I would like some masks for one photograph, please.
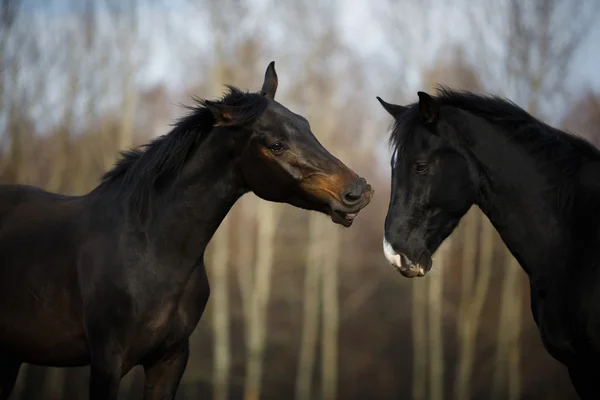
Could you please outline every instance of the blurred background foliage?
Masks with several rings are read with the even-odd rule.
[[[375,100],[375,96],[400,104],[416,101],[416,90],[433,91],[437,84],[506,96],[548,123],[570,130],[600,145],[600,26],[600,3],[593,0],[347,0],[300,1],[243,0],[0,0],[0,183],[25,183],[66,194],[83,195],[97,185],[100,175],[114,164],[120,150],[141,144],[169,131],[172,120],[183,114],[192,94],[209,99],[223,94],[225,83],[254,91],[259,89],[267,63],[274,59],[279,76],[278,101],[308,118],[317,137],[327,148],[376,187],[375,197],[349,230],[334,225],[327,217],[279,204],[266,203],[250,193],[239,201],[217,231],[206,257],[212,292],[205,315],[192,337],[190,360],[177,399],[460,399],[575,399],[565,368],[544,352],[530,313],[527,278],[484,215],[474,206],[434,257],[434,271],[424,279],[406,280],[385,263],[381,246],[383,225],[389,197],[389,149],[387,145],[390,117]],[[23,367],[11,399],[86,399],[88,368],[57,369],[29,366]],[[140,399],[143,371],[137,367],[122,380],[121,393],[124,399]]]

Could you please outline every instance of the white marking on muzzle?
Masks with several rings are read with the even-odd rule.
[[[383,244],[383,248],[384,254],[389,263],[393,266],[399,269],[402,265],[401,256],[393,250],[393,249],[390,243],[386,240],[386,239],[384,235]]]

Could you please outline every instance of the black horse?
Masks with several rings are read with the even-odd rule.
[[[435,97],[419,91],[419,102],[406,107],[379,101],[395,120],[391,141],[393,148],[391,197],[385,223],[383,247],[387,260],[406,277],[424,276],[431,268],[431,256],[457,225],[462,217],[474,203],[484,212],[529,277],[531,290],[531,309],[545,347],[552,356],[568,367],[572,382],[581,398],[590,399],[600,397],[600,370],[596,364],[600,359],[600,191],[600,151],[584,140],[544,124],[511,102],[500,98],[441,88]]]
[[[173,399],[187,362],[189,350],[188,339],[200,320],[209,297],[209,288],[203,258],[206,247],[217,228],[237,199],[250,190],[265,200],[285,203],[330,215],[334,222],[349,227],[358,212],[369,203],[373,193],[371,186],[326,150],[313,135],[307,120],[273,100],[277,86],[277,77],[272,62],[267,69],[261,93],[246,93],[232,87],[220,101],[199,100],[188,115],[177,122],[171,132],[146,145],[144,150],[129,151],[93,191],[79,198],[49,193],[33,186],[0,185],[0,399],[8,398],[22,363],[62,367],[90,365],[90,399],[115,399],[120,380],[133,366],[142,365],[145,372],[144,399]]]

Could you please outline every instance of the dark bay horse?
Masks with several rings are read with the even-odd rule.
[[[435,97],[423,92],[418,93],[419,103],[403,106],[390,104],[378,99],[395,120],[391,138],[393,148],[391,197],[385,223],[383,247],[387,260],[406,277],[425,276],[432,266],[431,256],[454,229],[463,216],[474,203],[484,212],[527,274],[530,282],[532,312],[546,350],[567,367],[574,386],[582,399],[600,398],[600,271],[600,151],[587,141],[544,124],[511,102],[500,98],[441,88]]]
[[[219,101],[199,100],[188,115],[177,122],[171,132],[147,144],[144,149],[127,152],[96,188],[84,196],[72,197],[49,193],[38,188],[18,185],[1,185],[0,191],[0,399],[8,398],[22,363],[62,367],[90,365],[90,399],[116,399],[121,378],[135,365],[142,365],[145,372],[144,399],[173,399],[187,362],[189,350],[188,339],[200,320],[209,297],[209,288],[203,258],[206,246],[233,204],[244,194],[251,191],[261,198],[327,214],[336,223],[349,227],[358,212],[369,203],[373,193],[371,186],[326,150],[313,135],[306,119],[292,112],[274,100],[278,80],[272,62],[267,69],[261,93],[247,93],[233,88]]]

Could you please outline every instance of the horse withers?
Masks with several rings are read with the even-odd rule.
[[[595,366],[600,357],[600,247],[600,151],[587,141],[544,124],[513,103],[501,98],[451,90],[442,88],[436,98],[420,91],[418,103],[407,106],[390,104],[378,98],[383,107],[395,118],[390,140],[393,144],[391,197],[385,223],[383,244],[385,256],[405,277],[425,276],[432,266],[431,256],[455,228],[464,215],[474,203],[485,213],[529,278],[531,290],[531,309],[545,348],[553,357],[567,366],[574,386],[582,399],[600,398],[600,370]]]
[[[90,399],[116,399],[120,380],[133,366],[142,365],[145,372],[144,399],[173,399],[188,359],[190,336],[202,316],[210,291],[203,258],[207,244],[236,200],[249,191],[268,201],[280,202],[329,215],[333,222],[349,227],[360,210],[368,204],[373,194],[371,186],[324,148],[312,133],[308,122],[273,99],[279,82],[272,62],[267,69],[260,93],[247,93],[233,88],[219,101],[199,100],[188,115],[177,122],[169,133],[138,149],[126,152],[118,163],[89,194],[77,197],[59,195],[31,186],[0,185],[0,399],[8,398],[22,363],[61,367],[90,365]]]

